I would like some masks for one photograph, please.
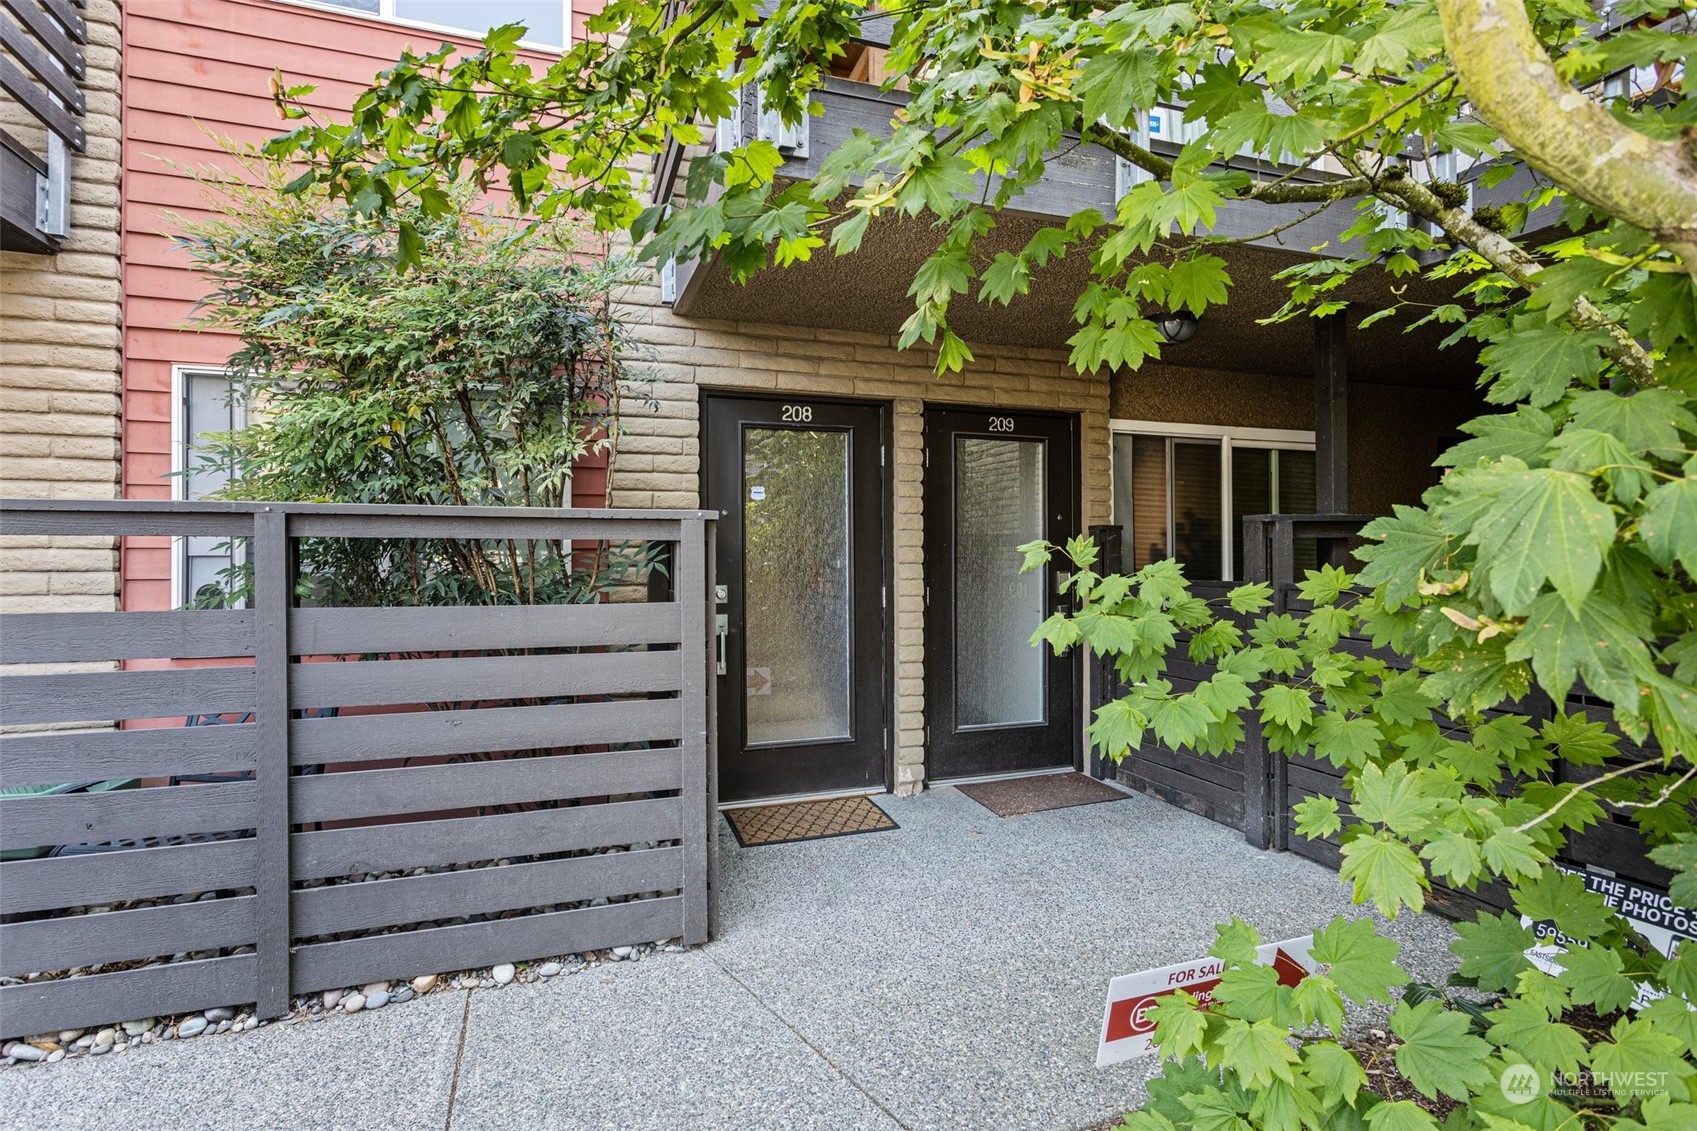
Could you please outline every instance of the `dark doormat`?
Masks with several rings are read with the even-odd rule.
[[[894,829],[900,826],[866,796],[855,796],[726,810],[724,814],[740,844],[745,847],[802,841]]]
[[[957,786],[958,790],[1001,817],[1008,818],[1042,811],[1125,799],[1127,794],[1105,783],[1076,772],[1039,775]]]

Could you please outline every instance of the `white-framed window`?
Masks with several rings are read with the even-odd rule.
[[[192,500],[206,497],[228,483],[229,469],[206,463],[206,434],[238,430],[246,425],[246,409],[236,400],[230,375],[221,369],[175,366],[172,375],[172,489],[175,500]],[[173,538],[172,567],[173,607],[214,600],[216,593],[228,590],[228,570],[237,563],[239,550],[228,539],[214,535]]]
[[[512,23],[524,24],[528,30],[521,45],[541,51],[562,52],[571,45],[572,19],[571,0],[284,0],[284,2],[338,11],[417,28],[465,36],[480,40],[490,29]]]
[[[1123,529],[1124,566],[1129,571],[1172,556],[1182,563],[1191,580],[1234,580],[1243,576],[1241,526],[1244,515],[1315,512],[1316,474],[1312,431],[1222,427],[1127,420],[1112,420],[1113,521]]]

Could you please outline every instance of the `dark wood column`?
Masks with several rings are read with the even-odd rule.
[[[1348,513],[1350,509],[1348,487],[1348,402],[1346,320],[1342,312],[1315,320],[1314,370],[1316,466],[1316,510],[1323,514]]]

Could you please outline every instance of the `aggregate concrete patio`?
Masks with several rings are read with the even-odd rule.
[[[1143,796],[1001,820],[952,788],[879,801],[902,827],[894,831],[742,850],[722,824],[722,937],[695,952],[603,966],[541,984],[429,995],[379,1012],[136,1048],[120,1055],[0,1071],[0,1108],[17,1128],[483,1128],[554,1129],[1029,1128],[1057,1131],[1098,1126],[1139,1101],[1150,1060],[1099,1070],[1092,1066],[1108,978],[1201,955],[1213,941],[1212,924],[1237,914],[1272,939],[1306,934],[1338,913],[1358,914],[1333,872],[1294,856],[1254,851],[1235,832]],[[1449,969],[1449,927],[1430,916],[1392,924],[1411,974],[1439,978]]]

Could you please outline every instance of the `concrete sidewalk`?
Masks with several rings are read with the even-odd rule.
[[[1029,1128],[1055,1131],[1096,1126],[1139,1102],[1149,1060],[1099,1071],[1092,1066],[1108,978],[1204,954],[1216,923],[1237,914],[1272,939],[1306,934],[1338,913],[1357,914],[1333,872],[1293,856],[1253,851],[1233,831],[1144,797],[1001,820],[951,788],[879,801],[903,827],[895,831],[744,850],[724,831],[722,938],[695,952],[603,966],[541,984],[437,994],[376,1012],[137,1048],[121,1055],[0,1071],[0,1107],[10,1128],[538,1128],[646,1128]],[[1428,916],[1395,923],[1406,969],[1423,978],[1447,973],[1449,927]]]

